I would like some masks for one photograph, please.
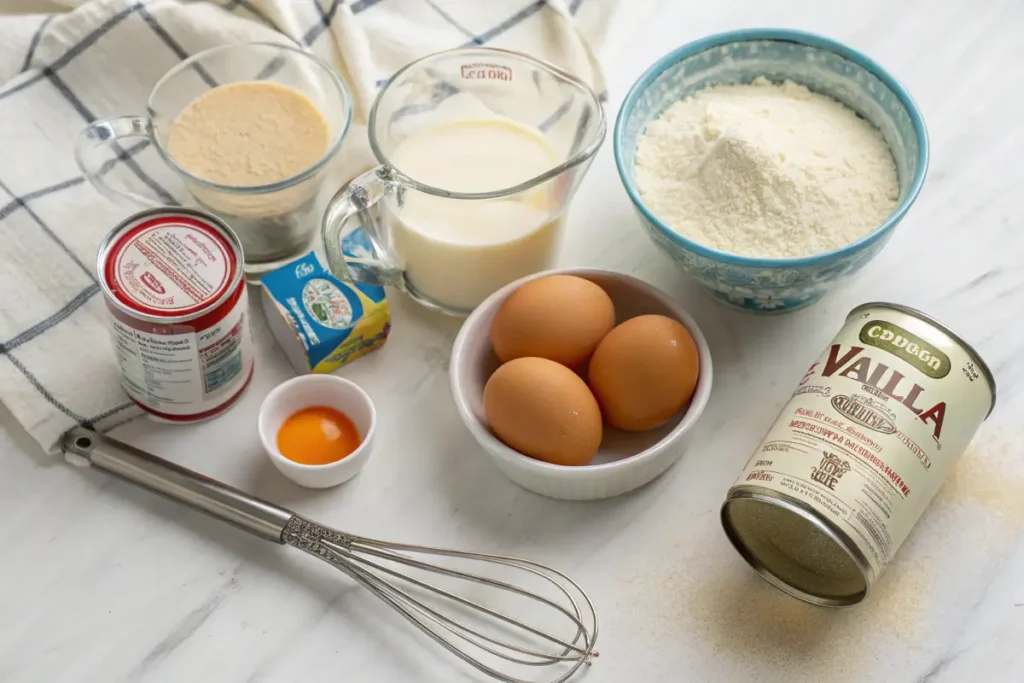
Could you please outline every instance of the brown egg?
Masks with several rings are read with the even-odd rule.
[[[489,379],[484,389],[483,402],[485,415],[491,429],[502,442],[523,454],[553,464],[575,466],[589,463],[599,448],[603,431],[600,408],[587,386],[576,374],[564,366],[547,359],[528,357],[513,360],[499,367]]]
[[[644,431],[658,427],[674,416],[692,398],[699,376],[699,359],[696,344],[686,328],[677,321],[658,315],[642,315],[617,325],[601,342],[591,358],[588,371],[589,384],[608,424],[621,430]]]
[[[502,304],[496,313],[491,326],[491,342],[495,353],[502,362],[524,357],[540,357],[560,363],[573,369],[582,369],[600,341],[614,327],[615,313],[611,299],[601,287],[586,279],[570,275],[551,275],[533,280],[516,289]]]

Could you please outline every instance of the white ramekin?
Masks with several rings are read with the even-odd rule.
[[[298,485],[310,488],[326,488],[338,485],[352,478],[359,472],[371,455],[375,433],[376,415],[371,399],[359,386],[348,380],[330,374],[309,374],[295,377],[279,385],[268,394],[259,410],[258,429],[263,446],[271,461],[283,475]],[[349,417],[363,439],[355,451],[338,461],[323,465],[306,465],[294,462],[283,456],[277,446],[277,435],[285,419],[300,410],[312,406],[327,406],[340,411]]]

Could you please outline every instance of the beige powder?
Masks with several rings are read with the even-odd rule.
[[[852,608],[828,609],[809,605],[783,594],[756,575],[728,546],[719,529],[709,529],[707,538],[692,547],[688,542],[647,558],[643,568],[624,582],[630,587],[618,608],[643,638],[662,648],[676,641],[717,662],[715,667],[732,675],[732,680],[783,681],[790,683],[859,683],[896,680],[903,666],[926,671],[945,641],[940,640],[974,603],[963,599],[965,591],[983,592],[992,568],[998,566],[1024,529],[1024,455],[1020,433],[987,432],[979,436],[951,472],[948,479],[866,601]],[[943,629],[933,628],[939,618]]]
[[[997,433],[978,438],[972,443],[953,469],[935,499],[936,503],[973,504],[978,506],[991,516],[1017,530],[1024,530],[1024,455],[1020,451],[1020,436],[1012,437]]]
[[[643,613],[634,617],[648,640],[661,644],[662,638],[683,640],[703,657],[715,659],[717,668],[739,680],[797,683],[863,683],[878,663],[866,654],[886,645],[915,649],[926,645],[928,635],[919,631],[919,625],[930,617],[931,609],[924,603],[935,580],[934,568],[926,562],[895,562],[875,588],[869,600],[854,607],[839,610],[814,606],[785,595],[754,574],[737,556],[729,555],[730,564],[721,564],[721,555],[709,554],[689,558],[684,566],[659,576],[642,574],[633,578],[629,603]]]
[[[228,84],[210,90],[185,107],[172,125],[167,140],[168,152],[180,166],[201,179],[233,187],[251,187],[274,183],[297,175],[317,162],[328,149],[330,130],[327,122],[317,107],[303,93],[274,82],[253,81]]]

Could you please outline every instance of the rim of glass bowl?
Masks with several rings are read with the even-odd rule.
[[[867,247],[887,234],[905,215],[919,194],[926,176],[930,156],[927,130],[919,109],[905,88],[881,66],[865,54],[829,38],[816,34],[787,29],[742,29],[712,35],[687,43],[662,57],[646,70],[628,92],[618,112],[613,135],[615,161],[619,176],[631,200],[647,221],[672,241],[701,256],[732,265],[756,268],[799,268],[826,263],[838,257]],[[639,99],[658,76],[670,67],[683,59],[726,44],[753,41],[793,42],[829,51],[847,59],[874,75],[894,93],[910,117],[918,141],[918,164],[906,194],[887,219],[869,234],[852,243],[836,249],[805,257],[785,258],[747,257],[717,250],[693,241],[673,231],[656,217],[644,204],[630,174],[626,170],[622,152],[622,139],[626,121]]]

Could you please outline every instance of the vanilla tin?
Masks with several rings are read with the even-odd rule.
[[[727,536],[743,557],[770,583],[796,597],[817,605],[842,606],[861,602],[897,551],[995,404],[995,383],[991,372],[975,350],[944,325],[913,309],[890,303],[867,303],[852,310],[842,330],[806,372],[793,395],[727,495],[720,514]]]

